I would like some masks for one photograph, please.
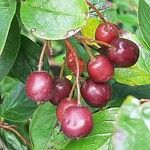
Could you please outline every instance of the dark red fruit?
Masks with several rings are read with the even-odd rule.
[[[97,82],[105,82],[113,78],[114,72],[114,68],[112,64],[109,59],[105,56],[101,55],[97,55],[95,58],[95,60],[93,59],[90,60],[87,66],[87,71],[92,80],[96,81]]]
[[[76,75],[77,73],[77,67],[74,55],[72,51],[68,50],[67,61],[67,66],[73,73],[74,74]],[[79,71],[80,75],[83,73],[84,69],[84,63],[82,59],[77,56],[78,58],[79,67]]]
[[[68,97],[72,87],[71,83],[68,79],[64,77],[60,78],[61,77],[57,77],[53,79],[53,96],[51,100],[50,101],[52,104],[57,105],[58,105],[58,104],[60,101],[61,100]]]
[[[62,130],[65,135],[71,138],[79,138],[84,137],[90,133],[92,129],[93,125],[92,113],[90,111],[87,107],[81,106],[72,106],[65,110],[64,116],[62,120]]]
[[[44,71],[38,71],[31,73],[27,79],[26,84],[26,93],[29,98],[34,101],[38,102],[45,101],[49,100],[52,96],[52,91],[53,87],[52,85],[53,83],[52,78],[50,74]]]
[[[121,38],[120,38],[113,40],[111,43],[114,47],[109,48],[108,51],[108,56],[110,60],[114,63],[116,67],[129,67],[135,64],[137,61],[139,57],[139,49],[137,45],[133,42],[129,40]]]
[[[86,102],[88,104],[93,107],[101,108],[102,107],[106,105],[110,99],[111,97],[112,91],[110,85],[107,83],[98,83],[94,81],[89,78],[90,79],[87,79],[84,83],[81,88],[81,92],[82,96]]]
[[[101,41],[109,43],[116,38],[120,37],[119,36],[119,29],[116,27],[117,26],[109,22],[106,23],[108,24],[104,23],[100,24],[96,30],[95,37],[95,39]]]
[[[60,124],[61,122],[62,124],[62,119],[64,115],[64,113],[68,107],[69,108],[71,106],[77,106],[77,100],[73,100],[68,98],[64,99],[58,104],[58,106],[56,112],[57,118]]]

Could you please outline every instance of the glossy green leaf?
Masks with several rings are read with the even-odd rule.
[[[150,32],[149,28],[150,24],[150,14],[149,16],[150,8],[150,2],[149,2],[145,0],[139,0],[139,5],[138,14],[139,26],[140,28],[145,41],[148,45],[150,48],[150,37],[149,39]]]
[[[1,0],[0,3],[0,15],[1,13],[0,20],[0,32],[1,36],[0,41],[0,55],[1,55],[4,49],[5,44],[8,34],[10,26],[16,10],[16,1],[14,0]]]
[[[115,74],[114,79],[118,82],[125,84],[132,85],[130,86],[141,85],[150,84],[150,67],[149,69],[150,63],[149,59],[150,57],[150,52],[144,44],[138,40],[136,36],[129,34],[128,34],[124,37],[130,39],[138,44],[140,51],[140,55],[138,61],[134,66],[127,68],[116,68],[115,70]]]
[[[27,98],[25,92],[24,85],[21,83],[14,87],[14,88],[8,96],[7,95],[3,102],[0,106],[0,116],[8,120],[14,121],[17,122],[21,122],[25,121],[31,117],[33,113],[36,108],[36,104]]]
[[[53,106],[48,102],[47,102],[43,104],[42,104],[38,107],[33,115],[33,118],[30,125],[30,135],[32,142],[33,146],[33,150],[45,150],[47,148],[50,137],[56,124],[55,107]]]
[[[11,25],[7,39],[2,55],[0,57],[0,80],[4,79],[2,78],[4,77],[8,74],[12,67],[14,63],[18,53],[20,44],[20,31],[17,19],[15,16],[14,18]]]
[[[113,141],[114,149],[121,150],[128,150],[126,149],[135,150],[149,150],[150,148],[150,144],[148,139],[150,138],[150,118],[149,120],[150,114],[150,104],[149,102],[142,105],[140,105],[139,100],[133,97],[128,97],[126,101],[124,103],[119,111],[118,115],[119,118],[117,124],[117,129],[113,137]]]
[[[69,37],[74,34],[78,31],[85,25],[88,14],[88,8],[85,2],[85,0],[77,0],[79,1],[73,0],[53,0],[49,1],[45,0],[27,0],[29,1],[22,2],[21,11],[21,19],[26,28],[30,31],[36,36],[45,39],[54,40],[63,39]]]
[[[108,149],[110,145],[109,145],[112,135],[115,130],[114,126],[117,112],[119,110],[116,108],[112,108],[114,109],[110,109],[104,110],[100,112],[96,113],[93,115],[94,121],[94,126],[93,130],[90,135],[84,138],[77,140],[73,140],[66,146],[65,150],[79,150],[77,149],[84,150],[101,150]]]

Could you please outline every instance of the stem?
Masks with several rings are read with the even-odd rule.
[[[76,80],[73,85],[69,95],[69,99],[73,99],[72,98],[76,85]]]
[[[0,126],[0,128],[13,132],[23,141],[25,145],[27,145],[31,146],[31,145],[20,133],[13,128],[15,126],[13,125],[6,125],[6,123],[1,123]]]
[[[44,56],[46,50],[47,44],[47,42],[44,42],[44,46],[43,46],[42,50],[39,61],[38,67],[38,71],[42,71],[41,70],[43,66],[43,62]]]
[[[87,6],[88,4],[90,8],[91,7],[96,13],[101,20],[105,23],[107,23],[107,22],[99,10],[91,3],[86,0]]]
[[[92,53],[91,49],[90,49],[85,41],[86,40],[84,40],[80,38],[77,38],[79,37],[75,35],[75,38],[79,40],[83,45],[87,52],[90,58],[94,60],[95,58],[93,54]]]
[[[80,35],[74,35],[75,37],[81,40],[82,40],[90,42],[94,42],[100,45],[108,47],[112,47],[113,46],[105,42],[91,39],[90,38],[84,37]]]
[[[78,100],[78,105],[80,105],[81,104],[80,99],[81,95],[80,90],[80,85],[79,78],[80,76],[79,63],[78,57],[75,50],[68,39],[65,39],[65,42],[68,49],[71,49],[74,55],[77,69],[76,82],[77,88],[78,98],[77,102]]]
[[[66,59],[65,59],[61,67],[60,75],[59,76],[61,80],[63,76],[64,68],[66,63]]]

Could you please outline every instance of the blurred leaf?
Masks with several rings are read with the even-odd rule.
[[[138,14],[139,26],[141,30],[143,36],[145,40],[149,47],[150,47],[150,37],[149,39],[150,32],[149,28],[150,24],[150,14],[149,16],[150,8],[150,4],[149,4],[144,0],[139,0],[139,7]]]
[[[116,68],[115,70],[115,74],[114,79],[118,82],[125,84],[132,85],[130,86],[139,85],[150,84],[150,67],[149,69],[150,63],[149,59],[150,57],[150,51],[148,51],[145,45],[136,38],[138,37],[131,35],[133,34],[128,34],[124,36],[126,37],[125,38],[129,39],[137,43],[139,47],[140,51],[140,55],[138,61],[134,66],[127,68]]]
[[[146,103],[141,106],[138,100],[133,97],[128,97],[127,99],[122,106],[119,112],[118,117],[119,117],[117,125],[117,129],[114,136],[113,137],[113,141],[114,149],[119,150],[128,150],[126,149],[135,150],[149,150],[150,148],[150,144],[148,139],[150,139],[150,112],[150,103]]]
[[[1,0],[0,3],[0,15],[1,13],[0,22],[0,32],[1,36],[0,41],[0,55],[1,55],[4,49],[5,44],[8,34],[10,26],[16,10],[16,1],[12,0]]]
[[[0,135],[3,139],[8,149],[9,150],[28,150],[28,148],[24,145],[22,143],[20,140],[20,139],[17,138],[16,135],[13,134],[13,133],[3,130],[1,130],[0,133]]]
[[[17,122],[22,122],[30,118],[34,111],[36,107],[36,103],[33,102],[26,97],[24,86],[21,82],[20,84],[19,84],[15,87],[14,88],[9,95],[8,95],[0,106],[0,116],[5,118],[5,119]]]
[[[54,40],[63,39],[69,37],[74,34],[85,25],[88,13],[88,8],[84,0],[77,0],[79,1],[73,0],[53,0],[49,1],[37,0],[27,0],[29,1],[22,2],[21,11],[21,19],[26,28],[30,31],[36,36],[45,39],[50,40]]]
[[[42,104],[38,107],[33,115],[33,118],[30,125],[30,135],[33,145],[33,150],[45,150],[47,148],[50,137],[52,134],[54,128],[56,124],[55,107],[53,106],[48,102]]]
[[[26,37],[22,35],[21,38],[21,43],[19,52],[17,58],[13,67],[11,71],[11,75],[12,77],[16,77],[17,78],[23,82],[25,82],[27,77],[28,77],[28,76],[32,71],[36,71],[37,69],[39,59],[41,50],[40,46],[32,41]],[[47,61],[46,60],[45,58],[44,63],[45,61],[44,66],[44,70],[48,70],[49,66]]]
[[[94,126],[93,130],[90,134],[90,135],[86,137],[79,140],[71,140],[69,144],[66,146],[65,150],[79,150],[77,149],[84,150],[101,150],[108,149],[109,147],[110,142],[112,135],[115,130],[114,124],[115,124],[116,115],[118,110],[117,108],[112,108],[114,109],[110,109],[104,110],[94,114],[93,116],[94,122]]]
[[[108,107],[120,107],[125,98],[129,95],[132,95],[138,98],[139,99],[150,99],[150,85],[134,86],[129,86],[124,84],[120,84],[120,83],[115,82],[112,84],[113,92],[113,96],[111,102],[110,100],[110,104],[108,104]]]
[[[7,39],[2,55],[0,57],[0,80],[2,80],[4,76],[6,76],[8,74],[12,67],[14,63],[17,56],[18,50],[19,52],[20,40],[20,31],[17,19],[15,16],[14,18],[11,25],[8,35]]]

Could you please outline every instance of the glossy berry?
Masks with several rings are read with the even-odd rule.
[[[113,40],[111,43],[114,47],[109,48],[108,51],[108,56],[110,60],[114,63],[116,67],[129,67],[135,64],[137,61],[139,57],[139,49],[137,45],[133,42],[129,40],[121,38],[120,38]]]
[[[76,75],[77,73],[77,67],[75,59],[74,52],[70,50],[68,50],[67,59],[66,58],[67,62],[67,66],[73,73],[74,74]],[[84,63],[82,59],[77,56],[78,58],[79,67],[79,71],[80,75],[83,73],[84,69]]]
[[[101,108],[102,107],[106,105],[110,99],[111,97],[112,92],[111,89],[110,85],[107,83],[98,83],[94,81],[89,78],[90,79],[87,79],[84,83],[81,88],[81,92],[82,96],[86,102],[88,104],[93,107]]]
[[[112,64],[109,59],[105,56],[101,55],[97,55],[95,58],[95,60],[93,59],[90,60],[87,66],[87,71],[91,79],[97,82],[105,82],[113,78],[114,72],[114,68]]]
[[[53,79],[53,96],[51,100],[50,101],[52,104],[57,105],[58,105],[58,104],[60,101],[61,100],[68,97],[72,87],[71,83],[68,79],[64,77],[60,78],[61,77],[57,77]]]
[[[52,96],[52,88],[53,88],[52,83],[52,81],[53,83],[52,78],[50,74],[44,71],[37,71],[32,73],[31,73],[27,79],[26,84],[26,93],[29,98],[34,101],[38,102],[45,101],[49,100]]]
[[[59,122],[60,123],[62,123],[62,119],[64,115],[64,113],[68,107],[69,108],[71,106],[77,106],[77,100],[72,100],[74,99],[65,98],[67,99],[64,99],[59,103],[56,111],[56,115]]]
[[[92,129],[93,125],[92,113],[90,111],[87,107],[81,106],[72,106],[65,110],[64,116],[62,120],[62,130],[65,135],[71,138],[79,138],[84,137],[90,133]]]
[[[109,22],[106,23],[108,24],[104,23],[100,24],[96,30],[95,37],[95,39],[101,41],[109,43],[116,38],[120,37],[119,36],[119,29],[116,27],[117,26]]]

